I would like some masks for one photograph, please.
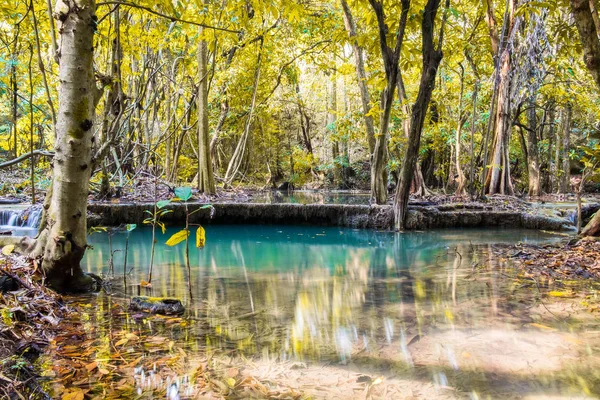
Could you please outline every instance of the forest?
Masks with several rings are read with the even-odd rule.
[[[295,398],[515,398],[600,395],[598,318],[600,265],[600,73],[600,20],[597,0],[9,0],[0,4],[0,393],[7,398]],[[503,359],[507,342],[516,350]]]

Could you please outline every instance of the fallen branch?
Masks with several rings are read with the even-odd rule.
[[[33,156],[38,156],[53,157],[55,153],[42,150],[35,150],[33,151],[25,154],[17,158],[7,161],[3,163],[0,163],[0,169],[8,167],[26,160],[27,159]]]

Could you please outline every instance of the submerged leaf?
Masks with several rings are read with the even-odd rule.
[[[196,234],[196,247],[199,248],[203,248],[205,245],[206,239],[205,235],[205,231],[203,227],[201,226],[199,227],[198,228]]]
[[[174,234],[169,238],[165,244],[169,246],[174,246],[185,240],[189,237],[189,230],[185,229],[182,230]]]

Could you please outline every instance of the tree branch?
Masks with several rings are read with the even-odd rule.
[[[17,158],[7,161],[3,163],[0,163],[0,169],[8,167],[21,162],[33,156],[40,155],[38,156],[53,157],[55,153],[42,150],[35,150],[32,152],[24,154]]]
[[[233,33],[239,33],[242,31],[218,27],[216,27],[193,21],[187,20],[182,19],[156,11],[149,7],[139,5],[123,1],[107,1],[103,2],[97,3],[97,7],[101,6],[114,5],[123,5],[121,6],[136,8],[142,10],[169,20],[193,25],[215,30]]]

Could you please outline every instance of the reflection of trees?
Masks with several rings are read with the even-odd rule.
[[[383,343],[384,333],[393,341],[405,334],[407,343],[414,336],[440,327],[483,324],[486,320],[522,309],[521,300],[533,304],[535,296],[530,296],[525,300],[512,294],[519,288],[508,286],[501,275],[503,266],[491,250],[479,245],[474,253],[468,237],[476,243],[486,239],[458,231],[415,232],[399,234],[345,229],[305,227],[208,227],[206,248],[191,254],[195,302],[190,304],[192,316],[197,320],[190,329],[189,337],[213,348],[236,349],[250,355],[263,349],[276,354],[334,358],[338,355],[344,356],[373,342]],[[158,247],[156,270],[161,279],[155,282],[154,295],[173,295],[186,299],[186,277],[182,249]],[[151,247],[143,228],[131,235],[130,247],[131,264],[142,277]],[[95,240],[93,256],[106,257],[106,244],[99,235]],[[496,269],[484,274],[472,268],[474,264],[497,265]],[[117,253],[114,265],[122,263],[121,254]]]

